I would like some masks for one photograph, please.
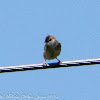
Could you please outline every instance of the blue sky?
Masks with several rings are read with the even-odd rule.
[[[99,0],[41,0],[1,0],[0,3],[0,66],[8,66],[28,64],[32,64],[41,63],[44,61],[43,54],[44,44],[44,40],[47,35],[52,35],[56,37],[58,41],[60,41],[62,45],[62,51],[59,57],[58,57],[61,61],[74,60],[89,59],[100,58],[100,45],[99,47],[100,39],[100,4]],[[20,98],[13,98],[16,100],[20,99],[21,100],[49,100],[100,100],[100,65],[94,65],[92,66],[86,66],[76,67],[64,68],[52,69],[42,70],[30,71],[10,73],[6,73],[0,74],[0,96],[2,100],[8,100],[7,96],[17,96]],[[24,98],[29,95],[33,96],[33,98]],[[56,62],[56,60],[52,60],[54,61],[49,62]],[[45,98],[41,97],[44,96]]]

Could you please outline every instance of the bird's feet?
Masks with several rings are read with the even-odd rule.
[[[58,60],[58,64],[62,64],[62,62],[60,60],[56,58]]]
[[[62,64],[61,60],[60,62],[59,60],[58,64]]]
[[[43,63],[43,68],[46,68],[47,65],[45,60]]]

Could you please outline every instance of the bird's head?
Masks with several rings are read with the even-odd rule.
[[[48,35],[45,40],[45,43],[51,43],[55,41],[56,39],[56,38],[50,35]]]

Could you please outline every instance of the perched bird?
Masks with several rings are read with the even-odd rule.
[[[43,64],[44,65],[46,65],[46,60],[50,60],[57,59],[59,62],[60,64],[60,60],[56,58],[59,56],[59,55],[61,51],[61,45],[56,39],[56,38],[50,35],[48,35],[45,40],[45,44],[46,43],[44,47],[44,54],[43,55],[45,60]]]

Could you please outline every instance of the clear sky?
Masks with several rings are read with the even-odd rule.
[[[35,64],[44,62],[43,54],[44,44],[44,40],[47,35],[52,35],[56,37],[58,41],[60,41],[62,45],[62,50],[61,54],[58,58],[62,61],[74,60],[89,59],[100,58],[100,19],[100,0],[0,0],[0,66],[8,66],[28,64]],[[8,100],[9,95],[12,96],[16,96],[19,98],[9,98],[15,100],[54,100],[100,100],[100,65],[95,65],[91,66],[85,66],[77,67],[63,68],[53,69],[41,70],[20,72],[10,73],[6,73],[0,74],[0,95],[1,99]],[[25,98],[29,95],[34,97],[32,98]],[[49,62],[56,62],[56,60],[53,60]]]

